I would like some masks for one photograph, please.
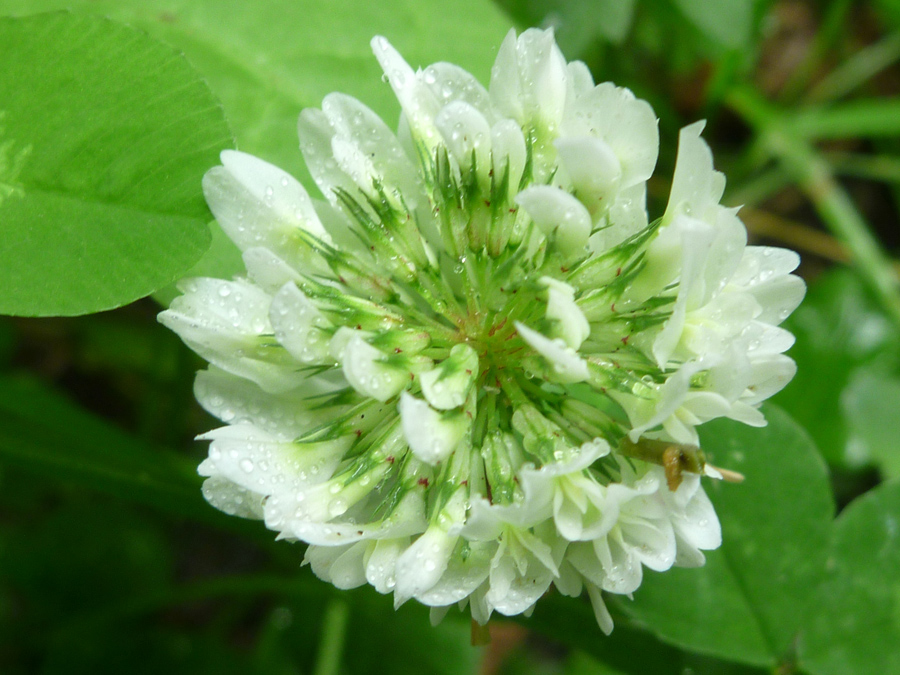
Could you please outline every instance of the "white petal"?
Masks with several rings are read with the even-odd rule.
[[[560,339],[552,340],[522,324],[517,321],[516,327],[521,337],[533,348],[551,364],[554,378],[559,382],[572,383],[586,380],[589,376],[586,362]]]
[[[380,177],[373,158],[366,154],[360,147],[350,140],[337,134],[331,140],[332,155],[341,171],[347,175],[360,190],[366,194],[375,195],[375,183]],[[350,195],[356,195],[352,191]]]
[[[430,405],[439,410],[448,410],[462,406],[477,376],[479,366],[477,353],[467,344],[458,344],[451,349],[449,357],[443,360],[436,368],[420,373],[419,380],[423,394]]]
[[[604,574],[602,588],[610,592],[621,594],[627,594],[633,592],[639,587],[643,577],[642,565],[635,551],[625,545],[621,538],[615,530],[605,537],[593,541],[596,555],[603,565]]]
[[[421,81],[430,91],[439,105],[444,106],[454,102],[460,102],[472,107],[491,122],[494,115],[488,92],[472,74],[456,65],[444,62],[440,62],[428,66],[418,75]]]
[[[409,373],[384,363],[387,356],[367,342],[354,330],[342,352],[343,372],[349,384],[358,392],[384,402],[400,393],[409,383]]]
[[[297,271],[268,248],[260,247],[253,247],[245,250],[242,255],[248,276],[255,284],[268,293],[274,294],[286,283],[290,281],[298,281],[302,278]]]
[[[435,120],[435,125],[440,132],[451,156],[455,159],[462,172],[471,171],[474,157],[475,168],[482,184],[488,184],[491,167],[491,131],[487,121],[481,113],[471,105],[461,101],[455,101],[442,108]]]
[[[552,186],[534,185],[520,192],[516,198],[516,202],[523,207],[538,228],[548,237],[552,235],[557,246],[564,255],[571,256],[583,254],[589,238],[591,229],[591,218],[586,208],[572,195]]]
[[[624,291],[623,298],[631,302],[640,303],[660,293],[680,276],[685,255],[683,250],[684,238],[683,228],[679,226],[674,227],[664,226],[659,228],[657,235],[651,242],[644,255],[644,265],[629,288]]]
[[[489,577],[491,558],[498,545],[494,542],[467,542],[467,553],[464,558],[458,551],[461,541],[457,547],[439,581],[427,591],[418,595],[416,599],[428,606],[442,606],[462,601],[471,594]]]
[[[697,373],[709,366],[698,360],[684,364],[677,372],[670,376],[658,391],[658,396],[654,405],[648,410],[641,408],[630,408],[628,400],[621,401],[626,408],[634,429],[629,433],[629,437],[633,442],[637,441],[644,432],[658,425],[675,413],[678,408],[682,405],[689,390],[691,378]]]
[[[256,246],[265,246],[297,269],[308,268],[311,263],[324,270],[324,263],[305,244],[301,234],[305,232],[328,243],[329,238],[319,221],[306,191],[292,176],[270,164],[250,155],[226,149],[221,155],[223,166],[212,168],[203,178],[204,193],[211,210],[227,235],[243,250]]]
[[[621,164],[610,146],[602,139],[592,136],[566,136],[556,140],[555,144],[559,153],[560,161],[571,180],[578,198],[593,215],[605,210],[619,186],[622,175]]]
[[[553,581],[554,585],[561,594],[568,597],[576,597],[580,596],[583,590],[583,583],[581,575],[575,569],[568,560],[564,560],[559,567],[559,577]]]
[[[784,276],[796,269],[800,262],[800,258],[798,254],[791,250],[776,247],[747,246],[731,283],[741,286],[751,286],[768,281],[774,278]]]
[[[401,417],[404,436],[416,457],[428,464],[435,465],[442,461],[455,450],[463,438],[469,426],[468,419],[463,411],[438,412],[423,401],[403,392],[398,407]]]
[[[665,571],[673,565],[676,555],[676,547],[675,534],[671,525],[667,519],[647,519],[637,518],[630,522],[619,521],[624,543],[629,546],[640,561],[650,569],[657,571]]]
[[[554,507],[554,521],[559,534],[566,539],[570,541],[576,541],[582,539],[584,514],[572,500],[563,498],[561,493],[557,491]]]
[[[458,535],[451,535],[436,526],[431,526],[398,558],[396,566],[396,584],[394,592],[395,606],[399,606],[408,599],[425,593],[435,586],[447,567],[452,553],[458,539]]]
[[[764,310],[757,320],[775,325],[779,324],[787,318],[801,302],[806,292],[806,284],[801,278],[794,275],[787,275],[753,286],[751,291]]]
[[[682,510],[673,510],[670,517],[676,532],[685,542],[698,549],[709,550],[718,548],[722,542],[721,527],[714,508],[704,491],[700,488]]]
[[[756,321],[752,321],[741,332],[737,343],[747,354],[749,358],[754,359],[764,356],[783,353],[796,343],[793,334],[788,331],[778,327]]]
[[[323,99],[322,109],[330,121],[337,135],[349,141],[363,157],[369,158],[374,172],[365,183],[356,181],[366,191],[371,190],[371,180],[373,176],[401,194],[409,208],[414,209],[419,201],[424,198],[415,167],[402,149],[396,137],[378,115],[353,97],[333,92]]]
[[[293,282],[288,282],[276,293],[272,301],[270,312],[270,319],[277,339],[299,362],[307,364],[313,363],[334,364],[329,352],[330,335],[324,330],[330,327],[330,323],[309,299]]]
[[[519,82],[518,96],[522,102],[525,119],[537,120],[549,129],[558,127],[563,115],[567,85],[567,71],[565,59],[556,44],[552,30],[527,29],[515,41],[516,78]],[[504,96],[494,96],[495,85],[502,90],[499,80],[505,74],[495,66],[491,79],[491,96],[498,109],[506,115],[515,119],[516,105]]]
[[[397,560],[410,544],[409,538],[398,538],[394,539],[379,539],[374,543],[374,547],[366,563],[366,579],[379,593],[386,594],[392,592],[396,582],[395,569]]]
[[[300,146],[306,165],[323,196],[333,205],[339,205],[338,191],[342,190],[354,196],[358,186],[339,166],[335,159],[332,142],[335,136],[335,131],[331,122],[323,111],[315,108],[309,108],[302,111],[298,121],[298,131]]]
[[[670,317],[654,342],[653,347],[653,355],[660,367],[665,368],[670,357],[681,339],[687,310],[694,295],[702,292],[702,279],[704,268],[715,239],[716,231],[710,224],[700,220],[684,216],[677,216],[671,225],[671,229],[680,233],[682,255],[678,294]]]
[[[520,125],[509,119],[503,119],[496,123],[491,130],[492,164],[495,178],[499,180],[508,166],[509,174],[509,193],[513,195],[517,193],[526,162],[526,146]]]
[[[572,61],[567,64],[567,82],[568,86],[567,97],[567,103],[588,93],[594,89],[595,84],[589,68],[583,61]]]
[[[719,203],[724,185],[721,174],[714,172],[712,154],[707,144],[700,136],[706,121],[699,121],[681,129],[679,136],[678,153],[667,210],[663,217],[663,224],[667,223],[678,214],[688,211],[694,217],[704,217],[708,208]]]
[[[473,496],[470,503],[465,525],[460,532],[469,540],[476,541],[489,541],[498,539],[503,531],[506,520],[503,516],[512,510],[507,505],[495,505],[483,497]]]
[[[657,159],[659,139],[656,117],[648,102],[635,98],[630,90],[607,83],[602,83],[576,99],[567,111],[562,134],[579,136],[590,135],[597,137],[607,144],[617,158],[621,167],[621,187],[625,188],[644,182],[652,175]]]
[[[202,487],[202,494],[209,504],[227,514],[244,518],[263,519],[263,495],[251,491],[238,485],[222,475],[213,475],[205,480]]]
[[[553,557],[553,552],[550,545],[537,536],[526,529],[511,529],[520,544],[535,558],[533,559],[553,574],[553,576],[558,576],[558,566]]]
[[[648,227],[648,217],[646,209],[646,183],[638,183],[637,185],[618,191],[605,217],[605,225],[591,235],[590,244],[591,250],[598,253],[605,252]]]
[[[515,29],[510,29],[500,46],[495,62],[492,67],[490,86],[490,95],[493,105],[505,116],[521,122],[524,118],[523,106],[521,98],[521,84],[518,66],[516,49],[517,39]]]
[[[336,559],[332,564],[329,571],[330,581],[336,588],[346,590],[359,587],[366,583],[365,567],[363,563],[363,558],[367,548],[367,543],[361,542],[352,546]]]
[[[251,425],[245,424],[233,424],[209,432],[198,437],[199,440],[212,440],[209,456],[199,467],[203,475],[221,475],[246,488],[262,494],[305,489],[309,484],[328,479],[350,446],[350,438],[318,443],[308,443],[300,444],[284,442]]]
[[[199,403],[211,414],[225,422],[233,424],[243,422],[248,422],[284,441],[294,439],[314,425],[325,422],[334,414],[333,409],[310,410],[309,398],[327,391],[331,388],[322,384],[319,378],[309,378],[301,391],[274,394],[268,393],[252,382],[211,366],[209,370],[198,372],[195,382],[194,393]]]
[[[785,387],[795,375],[797,368],[795,362],[787,356],[776,354],[766,357],[755,359],[751,362],[752,382],[750,389],[752,393],[748,396],[742,397],[742,401],[749,404],[757,404],[765,400]]]
[[[571,348],[577,350],[590,334],[590,325],[574,299],[574,289],[565,283],[550,277],[542,277],[538,282],[547,287],[548,297],[546,315],[548,319],[558,322],[558,330],[554,331],[553,336],[561,338]]]
[[[433,123],[440,106],[433,93],[385,38],[377,36],[371,40],[372,49],[400,103],[409,126],[419,140],[425,143],[429,153],[439,140],[439,135]]]
[[[451,606],[431,606],[429,613],[429,621],[432,627],[438,626],[446,616]]]
[[[728,415],[731,409],[731,403],[718,393],[709,391],[692,391],[687,394],[678,414],[688,413],[697,420],[694,424],[699,424],[709,420]]]
[[[703,286],[691,299],[691,309],[706,304],[711,298],[722,290],[738,268],[747,240],[747,230],[736,214],[736,209],[719,208],[715,210],[715,219],[711,221],[715,228],[715,237],[713,241],[702,272]]]
[[[513,616],[527,612],[546,592],[553,580],[552,574],[541,565],[535,573],[514,579],[506,595],[493,597],[489,594],[487,598],[495,611],[506,616]]]
[[[594,584],[586,583],[587,590],[598,625],[604,634],[609,635],[612,633],[614,626],[612,618],[602,598],[601,592]]]
[[[180,285],[185,294],[173,300],[169,308],[158,316],[158,320],[178,334],[191,348],[208,361],[226,371],[253,381],[266,391],[279,392],[290,390],[302,384],[307,378],[292,367],[295,362],[283,348],[274,341],[268,315],[271,297],[253,285],[242,281],[231,282],[215,279],[191,279],[182,281]]]
[[[353,546],[323,546],[311,545],[307,548],[304,558],[303,565],[309,565],[316,576],[324,581],[331,582],[331,567],[338,558],[349,550]]]
[[[407,537],[421,533],[426,529],[425,508],[424,501],[419,491],[410,491],[386,520],[367,523],[344,522],[336,521],[326,522],[302,521],[296,520],[289,522],[287,530],[293,537],[313,544],[333,546],[341,543],[372,539],[398,538]],[[272,499],[266,505],[267,524],[269,521],[269,509]]]

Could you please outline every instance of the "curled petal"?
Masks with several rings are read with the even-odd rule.
[[[428,464],[438,464],[458,447],[470,425],[465,413],[461,411],[439,412],[430,407],[428,403],[403,392],[398,406],[403,426],[403,432],[411,450],[418,458]]]
[[[586,208],[572,195],[554,187],[540,185],[530,187],[519,193],[516,200],[526,211],[540,231],[553,239],[560,251],[566,256],[577,256],[584,253],[591,232],[591,218]]]
[[[551,367],[553,375],[558,381],[569,383],[579,382],[588,379],[589,374],[586,362],[570,347],[565,344],[561,339],[552,340],[522,324],[517,322],[516,327],[519,333],[525,341],[548,361]]]

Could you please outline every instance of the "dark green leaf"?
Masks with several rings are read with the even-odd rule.
[[[708,554],[706,567],[698,569],[674,569],[662,574],[648,574],[632,603],[622,603],[623,608],[666,640],[688,649],[753,665],[772,666],[785,658],[800,626],[801,613],[814,592],[824,570],[825,553],[833,508],[825,467],[809,437],[783,412],[772,406],[765,411],[770,424],[759,430],[733,422],[717,420],[701,427],[702,446],[716,465],[745,473],[746,480],[742,485],[708,483],[708,492],[715,505],[724,531],[722,549]]]
[[[828,574],[815,599],[815,611],[811,612],[799,646],[800,664],[805,671],[815,675],[883,675],[900,672],[900,562],[900,482],[883,485],[853,502],[838,518],[828,559]]]
[[[59,13],[0,21],[0,231],[0,313],[34,316],[84,314],[123,305],[162,287],[188,270],[209,245],[208,214],[199,184],[203,174],[231,140],[221,109],[202,79],[175,50],[135,30],[104,19]]]

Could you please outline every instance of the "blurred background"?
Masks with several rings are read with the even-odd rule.
[[[268,105],[251,99],[230,113],[241,146],[304,176],[292,134],[297,113],[332,90],[348,90],[396,120],[373,57],[363,68],[375,95],[318,61],[321,50],[267,52],[267,29],[301,42],[323,27],[331,40],[351,35],[353,54],[367,52],[369,33],[383,30],[415,67],[443,58],[470,67],[483,81],[506,27],[554,27],[566,58],[585,60],[598,81],[612,80],[650,101],[660,119],[661,153],[649,196],[651,212],[663,212],[681,125],[708,119],[705,135],[728,182],[725,204],[739,206],[753,242],[793,248],[803,256],[800,273],[810,285],[807,299],[786,324],[798,339],[790,353],[800,368],[792,384],[772,400],[808,431],[828,465],[837,508],[900,473],[900,297],[896,282],[900,227],[900,1],[718,0],[497,0],[487,18],[456,11],[452,3],[414,10],[412,1],[387,3],[372,26],[363,3],[260,3],[251,11],[236,4],[85,2],[75,7],[132,23],[184,50],[229,108],[243,76],[235,64],[225,66],[209,35],[219,30],[272,74],[273,87],[296,84],[302,96]],[[469,623],[453,612],[438,628],[431,628],[424,608],[408,605],[394,613],[390,600],[367,588],[339,594],[301,567],[302,545],[277,544],[263,526],[220,515],[202,501],[194,469],[207,450],[194,436],[218,425],[193,402],[192,377],[204,364],[156,321],[159,302],[148,298],[117,310],[79,318],[0,319],[0,674],[291,673],[601,674],[630,673],[628,650],[653,652],[662,672],[732,674],[771,672],[678,650],[624,620],[605,642],[585,605],[546,597],[532,619],[493,621],[490,646],[471,648]],[[473,40],[438,52],[444,21],[473,32]],[[67,4],[3,2],[0,13],[19,14]]]

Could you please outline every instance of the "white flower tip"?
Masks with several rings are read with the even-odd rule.
[[[343,372],[348,382],[357,392],[383,402],[388,400],[402,391],[408,384],[408,374],[385,363],[386,355],[365,341],[358,332],[350,330],[351,335],[344,346],[341,356],[343,363]],[[340,329],[331,342],[341,333]],[[332,352],[336,351],[332,344]]]
[[[719,469],[708,463],[705,463],[703,473],[707,476],[716,479],[721,480],[723,479],[723,475]]]
[[[557,248],[566,256],[578,255],[584,252],[589,239],[592,223],[589,212],[581,202],[569,193],[550,185],[535,185],[527,188],[517,195],[516,201],[529,215],[537,228],[547,236],[553,235]]]
[[[589,376],[587,364],[579,355],[560,338],[553,340],[517,321],[515,325],[521,337],[534,349],[551,364],[552,373],[559,382],[571,383],[587,380]]]
[[[397,53],[387,38],[381,35],[375,35],[370,41],[370,46],[376,57],[380,62],[382,55],[386,54]]]
[[[463,438],[467,427],[464,415],[458,412],[442,413],[435,410],[424,401],[416,398],[406,392],[402,392],[398,407],[401,417],[403,432],[411,450],[418,459],[431,465],[436,465],[452,453]]]
[[[598,625],[605,635],[609,635],[613,632],[614,625],[612,618],[602,598],[600,589],[592,583],[585,581],[585,585],[591,602]]]

